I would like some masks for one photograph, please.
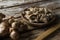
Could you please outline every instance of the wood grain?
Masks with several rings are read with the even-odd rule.
[[[48,36],[55,31],[60,28],[60,23],[56,25],[54,26],[53,26],[44,32],[38,36],[35,40],[42,40]]]

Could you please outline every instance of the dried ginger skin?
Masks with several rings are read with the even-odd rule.
[[[28,26],[20,21],[18,22],[13,22],[12,24],[12,28],[15,30],[20,31],[18,32],[24,31],[28,29]]]
[[[7,17],[2,13],[0,13],[0,36],[4,37],[5,36],[9,34],[9,24],[7,20],[3,20],[3,18]]]
[[[6,16],[4,14],[0,13],[0,17],[5,18]]]
[[[11,39],[15,40],[19,40],[20,34],[16,31],[13,30],[10,34]]]
[[[0,36],[4,37],[5,36],[9,34],[9,28],[10,28],[8,23],[7,22],[4,22],[0,23]]]
[[[3,18],[7,17],[3,14],[1,12],[0,15],[0,24],[2,22]]]
[[[16,22],[13,22],[11,26],[12,26],[10,29],[10,35],[11,39],[15,40],[19,40],[20,36],[20,32],[26,31],[28,29],[27,24],[26,26],[23,22],[19,21],[14,21]]]

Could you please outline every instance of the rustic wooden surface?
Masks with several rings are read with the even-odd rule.
[[[34,4],[26,4],[26,5],[16,6],[17,7],[5,8],[5,7],[9,7],[9,6],[15,6],[15,5],[19,5],[22,4],[22,2],[18,1],[16,2],[16,1],[6,1],[6,2],[0,2],[0,8],[1,8],[1,6],[4,6],[4,8],[0,9],[0,12],[6,15],[7,18],[8,16],[21,16],[19,15],[20,11],[21,11],[27,7],[29,7],[33,5],[33,6],[35,5],[38,6],[39,5],[43,7],[48,7],[48,8],[53,9],[54,12],[59,16],[60,16],[60,10],[59,7],[60,7],[60,0],[54,0],[54,1],[45,1],[45,2],[38,2],[38,3],[34,3]],[[37,29],[30,31],[21,34],[21,37],[20,40],[32,40],[38,37],[41,34],[46,31],[49,26],[46,28],[46,27],[45,28],[39,28],[39,29]],[[60,29],[53,33],[53,34],[49,35],[46,39],[43,40],[60,40]],[[55,10],[55,8],[59,8]],[[8,3],[10,3],[9,5]],[[23,3],[25,3],[23,2]],[[4,3],[2,4],[2,3]],[[4,39],[5,40],[5,39]],[[9,40],[9,39],[8,40]]]

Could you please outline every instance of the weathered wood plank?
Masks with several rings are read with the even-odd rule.
[[[58,24],[54,26],[53,26],[46,31],[39,35],[35,40],[42,40],[48,36],[55,31],[60,28],[60,23]]]
[[[26,1],[23,0],[21,1],[1,1],[0,4],[0,10],[2,8],[6,8],[7,7],[8,8],[16,6],[19,6],[25,4],[29,4],[39,2],[43,0],[29,0],[31,1],[24,0]]]
[[[11,8],[7,8],[5,9],[3,8],[3,9],[0,9],[0,12],[7,15],[7,16],[14,16],[15,15],[15,13],[19,13],[20,11],[24,10],[24,8],[28,7],[33,5],[36,5],[37,6],[37,4],[40,5],[41,7],[48,7],[49,8],[52,9],[52,8],[55,9],[55,8],[60,7],[60,6],[58,6],[58,4],[56,4],[55,2],[48,2],[44,4],[41,4],[41,5],[38,3],[37,4],[30,4],[28,6],[27,5],[22,5],[23,6],[11,7]],[[57,7],[54,6],[57,6]],[[55,5],[53,6],[53,5]],[[60,4],[59,5],[60,5]],[[8,6],[7,7],[8,7]],[[22,8],[21,8],[22,7]],[[12,15],[11,15],[12,14]]]

